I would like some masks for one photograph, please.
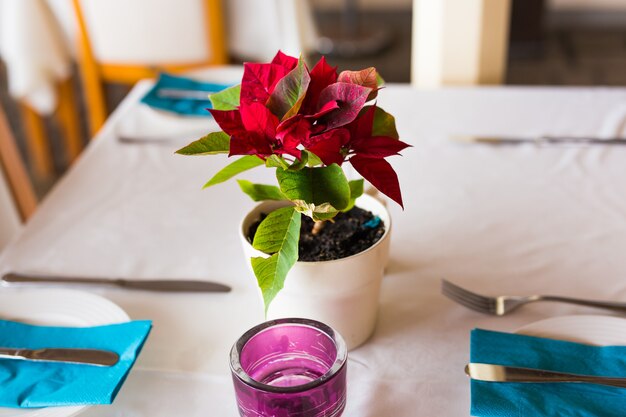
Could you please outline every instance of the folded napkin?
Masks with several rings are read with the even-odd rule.
[[[626,389],[590,384],[500,383],[471,380],[471,415],[480,417],[531,416],[623,417],[626,413]],[[475,329],[471,334],[471,362],[513,366],[591,375],[626,377],[626,346],[594,346],[577,343]]]
[[[0,407],[19,407],[23,408],[93,404],[110,404],[114,399],[137,357],[151,329],[151,321],[137,321],[96,327],[80,328],[36,326],[15,322],[0,320],[0,347],[37,349],[45,347],[68,348],[86,348],[108,350],[116,352],[120,358],[118,363],[111,367],[104,367],[81,364],[58,363],[0,359]]]
[[[151,107],[172,112],[183,115],[200,116],[210,117],[211,115],[206,109],[212,107],[208,94],[218,92],[231,86],[227,84],[206,83],[184,77],[165,74],[161,74],[157,82],[147,94],[142,98],[141,102],[146,104]],[[165,88],[179,90],[204,91],[207,93],[207,99],[176,98],[159,96],[159,90]]]

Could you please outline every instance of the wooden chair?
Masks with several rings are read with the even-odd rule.
[[[45,119],[26,103],[19,103],[29,159],[33,173],[37,178],[44,179],[52,177],[55,172],[51,147],[51,142],[45,124]],[[53,116],[59,128],[63,142],[65,159],[68,164],[73,162],[78,156],[82,150],[83,144],[80,128],[75,92],[72,77],[57,84],[58,106]]]
[[[0,106],[0,249],[21,229],[21,224],[29,218],[35,210],[37,202],[33,188],[6,119],[3,109]]]
[[[24,138],[27,149],[27,158],[33,173],[38,179],[50,179],[55,173],[50,143],[45,126],[48,117],[53,115],[63,140],[65,162],[69,164],[78,156],[82,149],[82,140],[79,124],[79,115],[76,109],[75,93],[71,76],[71,60],[69,48],[55,12],[59,7],[53,6],[51,1],[41,0],[17,1],[0,1],[0,25],[2,32],[0,47],[7,74],[8,87],[21,110],[22,122],[25,132]],[[69,11],[70,4],[66,3]]]
[[[226,64],[227,58],[221,0],[184,0],[188,2],[200,2],[203,9],[205,39],[207,48],[202,55],[192,60],[168,59],[160,56],[153,59],[145,56],[137,59],[127,57],[123,59],[107,58],[103,50],[98,51],[98,45],[93,41],[107,42],[106,33],[95,33],[104,29],[102,22],[106,17],[102,16],[103,7],[113,8],[117,7],[116,14],[143,24],[146,11],[159,11],[165,7],[180,6],[184,1],[169,2],[149,0],[123,0],[101,2],[101,0],[73,0],[80,33],[79,46],[79,66],[82,78],[91,136],[95,134],[103,124],[108,114],[103,86],[105,82],[128,84],[132,84],[143,78],[153,77],[160,72],[180,72],[207,66]],[[173,37],[188,29],[184,26],[189,22],[167,21],[168,16],[161,16],[166,23],[162,26],[153,30],[169,31]],[[112,21],[109,34],[128,31],[128,39],[138,34],[137,30],[144,30],[140,35],[145,35],[145,26],[124,28],[122,24],[116,25]],[[179,48],[190,48],[189,43],[182,43]],[[124,48],[123,42],[119,42],[114,48]],[[89,8],[101,8],[96,13]],[[139,3],[145,6],[142,13]],[[178,25],[178,29],[172,30],[173,25]],[[146,45],[147,49],[155,45]]]

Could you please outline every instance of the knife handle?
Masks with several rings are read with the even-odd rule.
[[[537,143],[542,144],[540,143],[558,144],[562,143],[583,144],[606,144],[604,145],[615,144],[622,145],[626,144],[626,139],[622,138],[598,138],[594,137],[560,136],[542,136],[537,139]]]
[[[53,283],[76,284],[93,284],[116,285],[121,285],[120,280],[116,279],[85,278],[77,277],[49,276],[28,275],[10,272],[2,276],[2,280],[9,283]]]
[[[563,382],[586,383],[591,383],[626,388],[626,381],[622,378],[616,378],[570,374],[551,371],[523,368],[507,367],[507,379],[511,382]]]

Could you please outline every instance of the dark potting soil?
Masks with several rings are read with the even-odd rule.
[[[381,219],[370,212],[356,207],[347,212],[339,214],[333,218],[334,222],[327,221],[317,235],[312,234],[314,222],[310,217],[302,215],[302,219],[299,246],[299,260],[308,262],[333,260],[350,256],[363,251],[375,244],[383,235],[385,231],[385,227]],[[258,227],[267,214],[263,214],[260,220],[251,225],[248,235],[248,241],[252,241]]]

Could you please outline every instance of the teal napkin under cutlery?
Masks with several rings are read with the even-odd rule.
[[[205,109],[212,108],[208,95],[225,89],[231,86],[227,84],[211,83],[203,82],[180,76],[175,76],[163,73],[159,77],[156,83],[142,99],[141,102],[149,106],[154,108],[188,116],[198,116],[211,117],[210,113]],[[206,98],[202,99],[195,96],[185,97],[184,91],[195,92],[206,92]],[[162,90],[169,90],[169,92],[176,90],[182,92],[181,97],[177,97],[159,94]]]
[[[593,417],[623,417],[626,413],[626,389],[585,383],[525,383],[471,381],[471,415],[481,417],[560,416]],[[471,332],[470,357],[471,362],[541,369],[570,373],[601,376],[626,377],[626,346],[594,346],[565,341],[476,329]]]
[[[151,328],[151,321],[137,321],[93,327],[62,327],[38,326],[10,321],[0,320],[0,346],[12,348],[26,348],[30,349],[49,348],[83,348],[113,351],[119,355],[118,363],[110,367],[54,362],[43,362],[8,359],[0,359],[0,407],[32,408],[37,407],[97,404],[109,404],[113,401],[141,350]]]

